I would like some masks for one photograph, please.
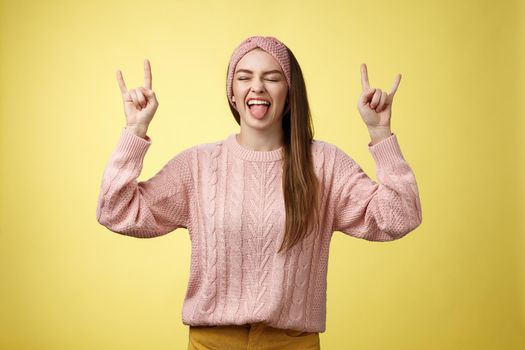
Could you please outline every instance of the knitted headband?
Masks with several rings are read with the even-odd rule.
[[[273,56],[280,65],[285,76],[289,89],[291,85],[290,62],[287,50],[284,44],[276,38],[271,36],[251,36],[241,42],[231,55],[227,78],[227,85],[226,87],[228,100],[235,109],[235,105],[232,100],[233,91],[232,90],[234,72],[237,64],[244,55],[257,47],[262,49]]]

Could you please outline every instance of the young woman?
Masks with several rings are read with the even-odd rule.
[[[290,49],[275,37],[253,36],[242,41],[232,54],[227,70],[226,89],[229,106],[241,130],[221,140],[189,147],[176,155],[154,176],[147,181],[137,182],[145,155],[151,144],[147,131],[158,105],[152,86],[151,68],[148,60],[144,62],[145,86],[128,91],[120,71],[116,75],[122,94],[127,122],[103,175],[97,210],[97,221],[112,231],[133,237],[150,238],[166,234],[182,227],[188,229],[192,245],[190,275],[182,313],[183,323],[189,326],[189,349],[320,349],[319,333],[325,331],[326,311],[326,279],[330,240],[334,231],[370,241],[389,241],[399,239],[419,226],[422,221],[420,200],[414,173],[402,155],[396,136],[390,129],[392,102],[402,76],[397,76],[390,93],[369,86],[366,64],[361,66],[362,91],[357,106],[371,137],[368,148],[376,164],[379,183],[373,182],[352,158],[335,145],[314,138],[305,84],[299,64]]]

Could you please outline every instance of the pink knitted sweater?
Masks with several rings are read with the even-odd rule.
[[[166,234],[178,228],[187,228],[192,245],[190,274],[182,312],[183,325],[237,325],[262,321],[272,327],[310,332],[324,332],[326,320],[327,269],[330,241],[334,231],[370,241],[390,241],[399,239],[422,223],[421,206],[415,176],[402,154],[395,134],[368,148],[376,164],[378,183],[369,178],[352,158],[335,145],[315,139],[312,148],[316,173],[322,185],[322,229],[309,236],[286,254],[275,253],[283,239],[284,215],[284,201],[281,184],[283,148],[271,151],[254,151],[240,146],[234,133],[223,140],[189,147],[176,155],[156,174],[146,181],[137,182],[145,155],[151,144],[150,137],[141,138],[123,128],[119,141],[106,166],[101,185],[96,215],[98,222],[114,232],[140,238],[150,238]]]

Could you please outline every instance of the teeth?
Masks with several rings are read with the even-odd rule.
[[[249,107],[251,105],[257,104],[261,104],[270,105],[270,103],[266,101],[258,100],[250,100],[248,103]]]

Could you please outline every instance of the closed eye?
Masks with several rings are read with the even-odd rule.
[[[279,81],[279,79],[275,80],[276,79],[265,79],[269,81],[275,82]],[[239,80],[248,80],[248,78],[244,78],[240,77],[240,78],[237,79]]]

